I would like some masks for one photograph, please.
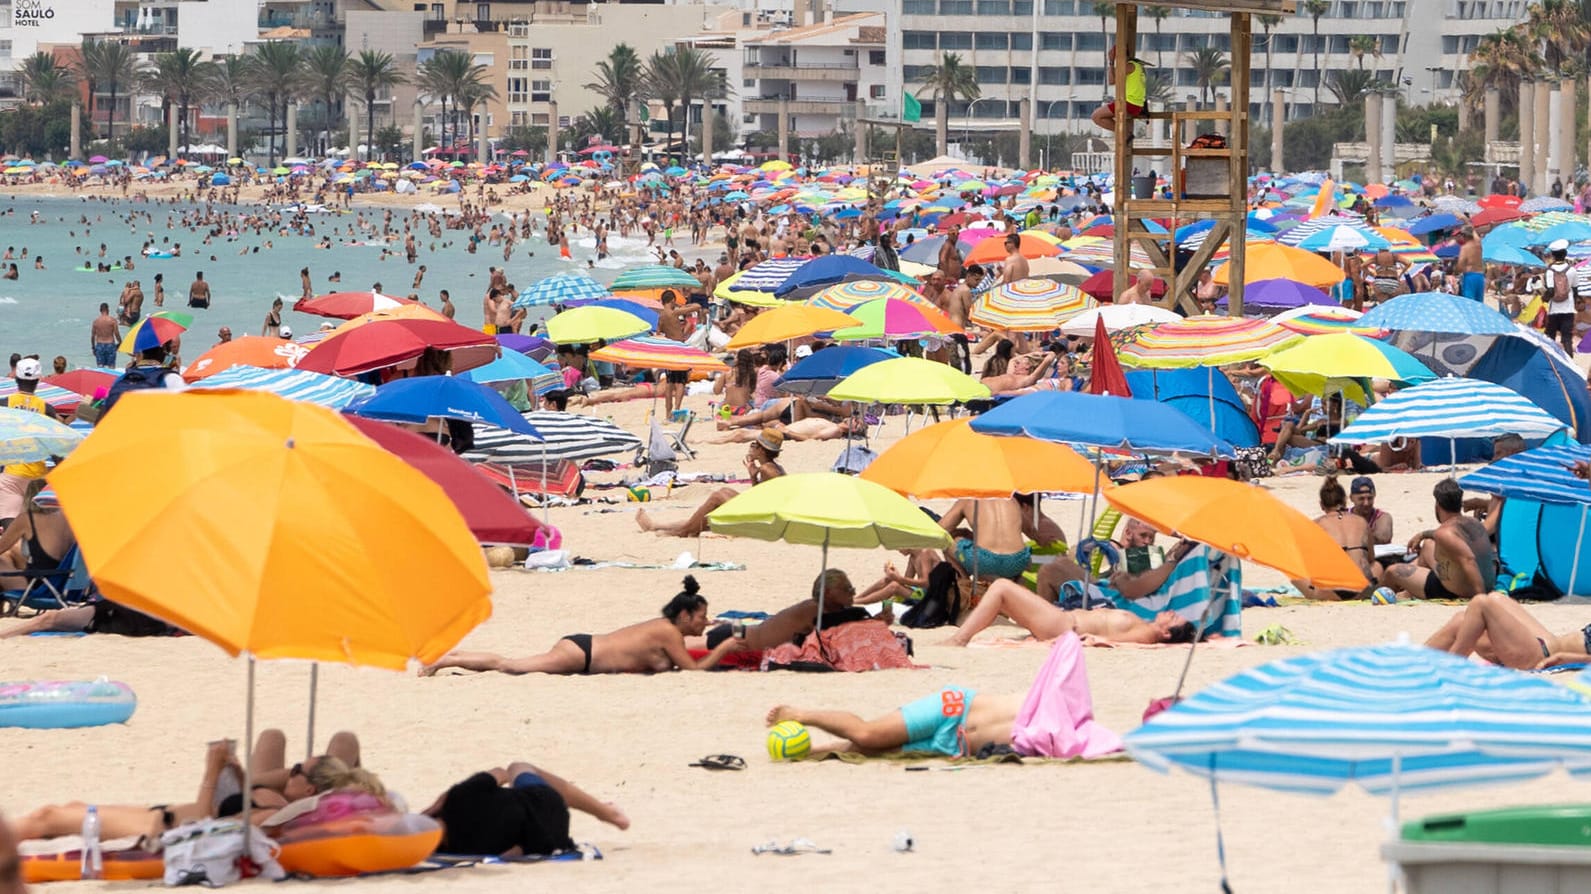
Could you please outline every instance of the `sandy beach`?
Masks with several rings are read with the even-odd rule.
[[[364,743],[365,763],[419,810],[449,784],[476,770],[523,758],[544,765],[627,810],[634,826],[622,833],[577,813],[572,836],[603,851],[603,862],[467,869],[357,881],[360,891],[483,891],[530,886],[588,891],[687,891],[754,884],[837,890],[1153,891],[1214,889],[1218,875],[1209,786],[1187,775],[1161,776],[1129,762],[956,767],[936,761],[913,773],[901,762],[773,764],[764,754],[763,716],[773,704],[788,703],[880,714],[949,682],[989,692],[1024,692],[1048,651],[1042,643],[1017,644],[1015,628],[996,626],[965,650],[937,646],[949,630],[914,631],[917,660],[928,669],[852,674],[722,673],[592,677],[416,676],[341,667],[322,668],[318,720],[320,745],[333,729],[355,729]],[[0,759],[9,769],[0,807],[9,814],[65,800],[147,804],[190,800],[198,784],[205,741],[244,735],[245,665],[198,638],[152,640],[99,637],[14,639],[0,646],[0,679],[90,678],[103,674],[132,684],[141,704],[128,725],[70,731],[0,730]],[[1319,800],[1227,785],[1221,789],[1221,818],[1235,890],[1276,890],[1286,878],[1312,892],[1361,892],[1386,882],[1377,851],[1388,803],[1355,790]],[[698,541],[659,538],[636,530],[633,503],[554,509],[552,518],[576,556],[665,565],[687,550],[707,561],[744,563],[747,570],[698,573],[712,610],[775,610],[803,597],[820,561],[817,549],[711,537]],[[605,631],[649,617],[680,587],[676,570],[603,569],[558,572],[494,571],[494,616],[463,645],[517,654],[542,651],[564,633]],[[1192,690],[1248,666],[1300,651],[1387,641],[1403,632],[1420,641],[1455,610],[1450,606],[1345,604],[1244,611],[1245,635],[1283,623],[1303,646],[1200,647],[1189,678]],[[1145,704],[1173,689],[1187,647],[1089,650],[1087,660],[1099,719],[1121,733],[1135,727]],[[285,728],[291,756],[303,755],[309,668],[299,662],[260,664],[257,723]],[[1586,787],[1559,774],[1528,785],[1405,797],[1403,815],[1582,798]],[[1379,475],[1380,505],[1394,514],[1400,539],[1434,520],[1429,492],[1438,474]],[[743,445],[705,446],[712,422],[703,420],[692,442],[703,449],[684,471],[738,472]],[[824,469],[840,450],[829,442],[788,445],[785,459],[792,472]],[[1266,482],[1290,504],[1313,515],[1318,478],[1308,475]],[[865,586],[891,555],[836,550],[832,560]],[[834,853],[799,857],[753,856],[754,845],[805,837]],[[650,506],[666,520],[683,516],[712,489],[698,483]],[[1584,607],[1532,608],[1555,631],[1585,623]],[[710,772],[687,764],[721,751],[746,757],[744,772]],[[643,430],[647,403],[600,406],[630,430]],[[1068,531],[1076,531],[1081,501],[1045,503]],[[905,828],[918,844],[914,854],[894,854],[890,841]],[[1276,573],[1246,565],[1250,586],[1281,583]],[[890,417],[879,450],[903,434],[902,417]],[[623,490],[590,490],[589,495],[622,498]],[[705,397],[692,397],[688,404],[705,415]]]

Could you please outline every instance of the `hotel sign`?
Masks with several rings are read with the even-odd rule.
[[[44,0],[13,0],[13,26],[21,28],[40,28],[55,18],[56,12],[53,4]]]

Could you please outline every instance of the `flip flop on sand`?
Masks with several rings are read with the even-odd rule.
[[[826,855],[832,853],[831,849],[821,848],[811,840],[803,838],[797,838],[782,846],[775,840],[752,848],[752,853],[757,855],[766,854],[787,855],[822,854]]]
[[[708,755],[697,762],[687,765],[693,767],[699,767],[713,771],[728,770],[739,771],[747,768],[744,759],[738,756],[727,754]]]

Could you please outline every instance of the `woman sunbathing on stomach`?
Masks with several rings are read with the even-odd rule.
[[[740,641],[729,636],[699,661],[692,658],[686,646],[685,636],[701,636],[707,625],[707,600],[699,594],[699,586],[693,576],[684,577],[684,589],[662,608],[662,618],[642,622],[607,634],[576,634],[563,637],[543,654],[514,659],[485,652],[452,652],[420,672],[426,677],[448,667],[474,671],[494,671],[511,674],[540,673],[570,675],[661,672],[671,670],[706,670],[716,665],[725,653],[740,647]]]

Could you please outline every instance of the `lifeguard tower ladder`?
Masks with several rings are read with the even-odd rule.
[[[1198,312],[1189,295],[1199,273],[1223,245],[1229,246],[1229,314],[1242,315],[1243,306],[1248,158],[1248,123],[1253,13],[1294,15],[1296,0],[1159,0],[1158,5],[1227,13],[1230,19],[1230,107],[1226,110],[1147,110],[1140,118],[1171,122],[1170,147],[1135,147],[1129,140],[1134,122],[1122,114],[1115,117],[1114,226],[1115,287],[1117,296],[1132,283],[1131,247],[1141,246],[1152,263],[1151,271],[1168,282],[1168,291],[1160,303],[1168,308],[1184,302],[1190,312]],[[1151,0],[1117,0],[1115,45],[1119,48],[1112,78],[1119,109],[1124,108],[1129,65],[1137,46],[1139,7]],[[1215,220],[1202,244],[1184,264],[1176,264],[1175,225],[1169,245],[1162,248],[1163,236],[1150,233],[1146,221],[1170,218],[1178,227],[1203,218]],[[1134,198],[1131,187],[1135,159],[1169,158],[1171,198]],[[1182,148],[1188,130],[1226,123],[1227,148]]]

